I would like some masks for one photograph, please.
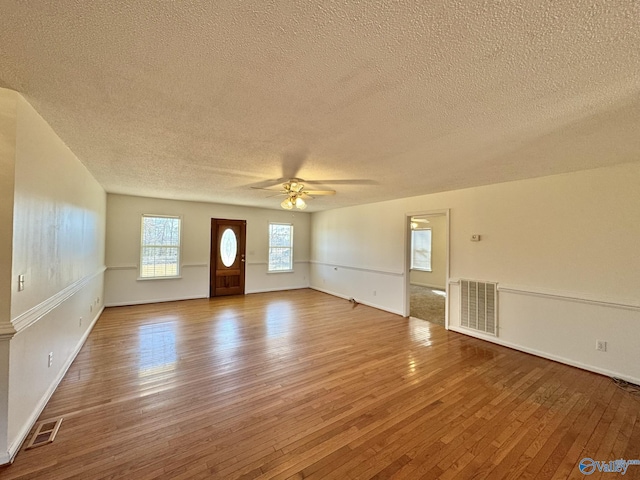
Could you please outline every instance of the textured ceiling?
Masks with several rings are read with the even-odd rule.
[[[326,180],[322,185],[336,190],[338,194],[309,201],[311,211],[640,160],[640,1],[431,1],[427,2],[301,1],[212,2],[208,0],[173,1],[2,0],[0,23],[0,85],[19,91],[29,100],[109,192],[278,208],[279,199],[248,187],[293,174],[308,180]],[[357,180],[356,185],[330,180]]]

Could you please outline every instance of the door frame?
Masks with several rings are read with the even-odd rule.
[[[450,309],[449,305],[450,295],[449,287],[450,271],[450,209],[431,210],[417,211],[405,213],[404,229],[405,249],[405,257],[404,280],[403,317],[410,317],[410,287],[411,253],[411,217],[418,216],[445,216],[446,234],[446,246],[445,250],[446,262],[445,293],[446,291],[445,312],[445,328],[449,330],[449,315]]]

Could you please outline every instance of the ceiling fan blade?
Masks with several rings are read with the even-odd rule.
[[[249,187],[252,189],[261,190],[272,192],[284,193],[288,193],[287,191],[282,189],[281,187],[277,188],[266,188],[260,187],[253,186]]]
[[[271,179],[265,180],[247,185],[251,188],[258,189],[268,189],[271,187],[282,187],[282,184],[288,181],[288,178],[281,178]]]
[[[324,180],[312,180],[304,181],[304,183],[309,184],[325,184],[348,185],[379,185],[378,181],[367,179],[328,179]]]
[[[331,190],[303,190],[302,194],[303,193],[309,195],[315,196],[330,195],[335,195],[337,191]]]

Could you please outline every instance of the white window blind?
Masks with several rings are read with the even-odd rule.
[[[141,229],[140,278],[162,278],[179,276],[179,269],[181,242],[181,221],[180,217],[165,216],[143,215]]]
[[[274,272],[293,271],[293,225],[289,224],[269,223],[269,255],[268,272]]]
[[[431,229],[417,229],[411,231],[411,269],[431,271],[431,257],[432,235]]]

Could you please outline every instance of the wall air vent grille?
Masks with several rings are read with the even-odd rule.
[[[497,284],[493,283],[481,282],[469,280],[460,280],[461,286],[461,326],[474,330],[497,336]]]

